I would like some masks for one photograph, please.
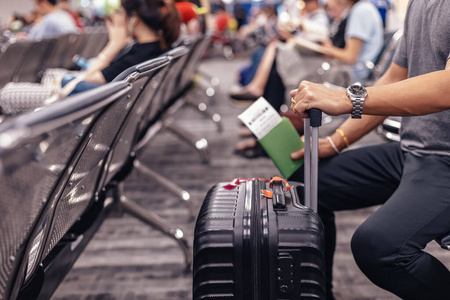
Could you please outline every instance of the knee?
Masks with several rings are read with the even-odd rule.
[[[352,237],[351,246],[352,252],[355,260],[360,269],[370,278],[370,274],[380,273],[384,267],[389,267],[394,261],[396,251],[393,247],[391,243],[387,240],[387,236],[389,233],[384,232],[376,227],[365,223],[363,223],[356,231]]]

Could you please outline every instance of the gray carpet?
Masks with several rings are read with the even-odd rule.
[[[191,274],[183,274],[183,257],[175,242],[155,230],[144,225],[132,217],[126,215],[121,218],[116,217],[110,218],[105,222],[52,298],[53,300],[110,299],[124,300],[143,299],[160,300],[191,299]],[[194,206],[197,211],[208,189],[216,183],[238,177],[269,177],[278,173],[271,161],[265,158],[249,160],[233,155],[233,148],[238,139],[237,133],[239,128],[236,116],[243,110],[231,105],[226,93],[236,78],[238,69],[244,64],[244,60],[225,61],[222,57],[205,61],[200,68],[207,73],[219,77],[221,84],[214,101],[210,102],[211,109],[222,114],[224,129],[220,135],[211,121],[198,114],[194,109],[187,107],[177,113],[177,122],[197,135],[208,139],[211,158],[210,164],[201,164],[200,157],[197,152],[167,131],[158,135],[147,149],[143,161],[154,170],[169,178],[190,192]],[[375,208],[355,211],[337,213],[338,238],[334,269],[335,277],[335,297],[341,300],[392,300],[398,298],[372,284],[359,270],[353,260],[349,246],[350,239],[355,229]],[[154,182],[148,181],[133,173],[126,185],[126,195],[148,209],[154,211],[173,224],[180,227],[191,242],[195,223],[189,220],[188,209],[171,194]],[[435,243],[430,243],[430,250],[450,267],[450,253],[440,249]],[[384,142],[379,136],[373,133],[358,143],[355,147]],[[321,128],[321,135],[325,135],[343,119],[334,117],[333,122]]]

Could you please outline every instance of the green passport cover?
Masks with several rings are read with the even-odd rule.
[[[264,137],[259,140],[259,142],[272,160],[284,178],[290,177],[303,163],[303,159],[297,160],[291,160],[290,154],[304,147],[304,145],[297,131],[288,118],[282,117],[282,121],[268,133]]]

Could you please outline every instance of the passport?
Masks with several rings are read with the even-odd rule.
[[[288,118],[280,116],[278,112],[273,108],[267,100],[261,97],[241,114],[238,117],[252,132],[255,136],[284,178],[290,177],[303,163],[303,159],[297,160],[292,160],[289,154],[305,147],[297,131]]]
[[[288,118],[282,116],[282,121],[266,134],[265,136],[258,140],[281,174],[285,178],[289,178],[303,163],[303,159],[295,160],[290,158],[291,153],[303,148],[305,144],[301,141],[300,136],[297,131]]]

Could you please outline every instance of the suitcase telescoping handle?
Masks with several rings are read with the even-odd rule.
[[[322,122],[322,111],[315,109],[309,109],[309,118],[304,118],[304,136],[305,140],[304,165],[305,205],[305,206],[310,207],[315,212],[317,212],[318,200],[318,138],[319,128]]]

